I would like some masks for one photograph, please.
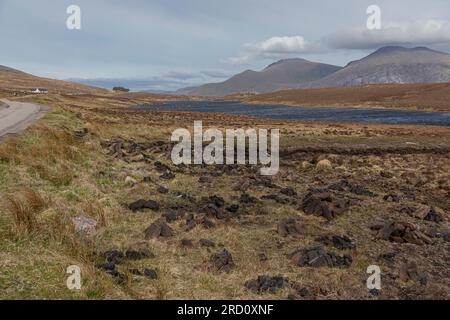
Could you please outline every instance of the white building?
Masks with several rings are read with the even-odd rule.
[[[48,89],[42,88],[37,88],[34,90],[32,90],[32,93],[37,94],[46,94],[48,93]]]

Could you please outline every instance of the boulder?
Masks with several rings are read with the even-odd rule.
[[[316,170],[320,172],[324,172],[331,171],[332,169],[332,165],[330,161],[326,159],[322,159],[324,160],[320,160],[316,165]]]
[[[151,200],[145,200],[141,199],[139,200],[134,202],[130,204],[129,205],[128,207],[131,211],[136,212],[141,211],[145,209],[149,209],[151,210],[158,211],[160,208],[160,206],[158,202]]]
[[[317,240],[325,245],[334,247],[341,250],[350,249],[355,249],[356,247],[355,245],[349,237],[345,236],[342,236],[335,235],[331,236],[323,236],[318,238]]]
[[[75,231],[79,234],[85,236],[91,236],[96,233],[97,226],[98,224],[96,220],[88,217],[83,216],[80,216],[72,218],[72,222],[74,225]]]
[[[152,258],[155,256],[154,255],[150,250],[148,246],[148,243],[143,241],[144,242],[138,242],[131,245],[130,245],[126,251],[125,255],[127,259],[132,260],[139,260],[148,258]]]
[[[200,239],[200,241],[199,242],[202,247],[206,247],[211,248],[216,246],[216,245],[213,241],[206,239]]]
[[[277,233],[284,237],[291,235],[292,236],[297,236],[303,234],[305,230],[303,226],[294,218],[289,218],[283,220],[279,222],[277,226]]]
[[[378,231],[377,236],[380,239],[393,242],[400,243],[409,243],[418,245],[431,244],[433,243],[432,239],[427,236],[420,231],[413,224],[401,221],[391,221],[381,225],[376,225],[371,228]]]
[[[156,221],[149,226],[144,232],[146,241],[147,240],[152,239],[160,237],[170,237],[174,235],[173,231],[170,227],[165,221],[166,220],[161,218]]]
[[[234,263],[231,254],[225,249],[223,249],[223,250],[217,253],[213,254],[210,258],[210,269],[212,269],[216,271],[223,271],[229,273],[232,269],[234,267]]]
[[[146,268],[145,270],[144,268],[144,273],[145,277],[146,277],[151,280],[156,280],[158,277],[157,272],[153,269]]]
[[[324,251],[322,247],[315,247],[299,250],[298,250],[291,254],[291,258],[295,265],[302,267],[312,267],[316,268],[327,267],[333,268],[334,267],[342,268],[349,267],[352,263],[352,259],[349,255],[340,256],[333,253]]]
[[[103,253],[104,258],[105,256],[106,261],[112,263],[116,264],[120,264],[124,260],[125,256],[121,251],[115,250],[110,250]]]
[[[288,279],[281,276],[269,277],[271,276],[258,276],[258,279],[248,281],[244,284],[246,288],[256,293],[262,293],[269,292],[275,294],[278,290],[282,288],[288,283]]]
[[[331,220],[342,214],[349,209],[351,203],[347,200],[342,199],[336,196],[329,192],[309,192],[303,200],[302,205],[302,209],[305,213],[313,215],[322,216],[329,220]]]

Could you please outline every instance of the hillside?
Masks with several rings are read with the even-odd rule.
[[[268,104],[268,103],[293,105],[298,106],[347,106],[382,107],[390,108],[413,109],[425,111],[433,111],[450,112],[450,83],[444,83],[442,84],[396,84],[370,85],[362,87],[326,88],[286,90],[270,93],[241,97],[238,99],[246,102]]]
[[[298,88],[312,81],[320,79],[337,71],[340,67],[331,65],[312,62],[302,59],[285,59],[270,65],[260,72],[247,70],[221,83],[216,83],[206,84],[199,87],[187,88],[177,91],[181,94],[204,96],[220,96],[242,92],[247,92],[258,93],[269,92],[285,88]]]
[[[52,91],[67,93],[105,93],[107,90],[102,89],[85,85],[39,77],[14,69],[0,65],[0,88],[3,89],[23,91],[28,91],[37,88],[46,88]]]
[[[395,84],[416,83],[437,83],[450,82],[450,54],[436,51],[423,47],[412,48],[396,47],[392,46],[382,48],[360,60],[349,63],[346,67],[318,81],[312,83],[309,87],[340,87],[357,86],[371,84],[382,84],[391,83]]]

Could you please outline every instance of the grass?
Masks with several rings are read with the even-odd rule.
[[[442,205],[443,195],[450,190],[447,177],[449,168],[448,156],[426,155],[407,156],[377,155],[346,156],[328,154],[326,147],[374,146],[381,149],[401,146],[408,141],[418,141],[429,146],[449,146],[450,134],[447,128],[428,128],[412,127],[282,123],[219,115],[201,115],[205,126],[227,126],[236,128],[254,125],[261,127],[282,127],[282,148],[319,147],[325,150],[321,155],[300,153],[282,161],[280,174],[273,179],[274,184],[293,187],[299,195],[295,203],[284,206],[270,200],[246,207],[241,217],[227,221],[217,221],[214,229],[197,228],[188,233],[183,231],[183,219],[170,225],[176,233],[173,238],[150,240],[148,244],[155,257],[138,261],[127,261],[118,268],[129,277],[124,285],[117,285],[113,278],[95,266],[104,261],[99,254],[110,249],[126,250],[130,244],[143,240],[143,231],[171,206],[184,205],[186,213],[197,213],[198,209],[187,201],[176,196],[177,192],[187,193],[198,200],[216,194],[225,198],[227,204],[236,203],[244,190],[256,198],[279,191],[252,184],[257,177],[244,171],[214,177],[209,184],[198,184],[198,177],[216,172],[221,168],[189,167],[183,172],[176,172],[175,180],[161,181],[153,163],[157,160],[171,165],[164,153],[150,153],[151,161],[134,162],[109,156],[105,147],[111,139],[119,137],[142,143],[167,142],[172,130],[179,127],[189,127],[200,115],[189,113],[176,115],[165,112],[138,112],[126,110],[126,106],[144,103],[137,98],[124,99],[111,96],[80,96],[47,95],[26,98],[52,107],[51,112],[37,124],[18,136],[9,138],[0,145],[0,298],[7,299],[228,299],[285,299],[291,290],[287,287],[275,294],[258,295],[247,290],[243,283],[260,275],[283,275],[299,285],[320,288],[320,298],[370,298],[364,285],[366,277],[365,269],[379,254],[392,249],[391,243],[373,242],[368,225],[377,219],[386,219],[391,216],[391,204],[384,203],[380,198],[362,200],[345,215],[330,223],[320,218],[305,215],[300,208],[300,201],[310,186],[319,187],[343,178],[355,180],[380,193],[412,187],[400,175],[410,167],[429,175],[430,184],[416,193],[419,201]],[[325,234],[349,234],[358,243],[358,251],[336,253],[351,254],[355,263],[348,270],[299,268],[290,263],[288,255],[299,248],[317,245],[316,237]],[[232,253],[236,268],[230,273],[208,272],[206,268],[210,255],[224,247]],[[287,217],[299,217],[307,230],[304,236],[283,238],[276,233],[276,223]],[[91,217],[99,223],[96,235],[84,238],[75,232],[71,218],[78,216]],[[141,198],[157,200],[164,208],[158,212],[131,213],[126,207],[127,203]],[[66,267],[77,264],[82,270],[83,287],[81,291],[69,291],[66,286]],[[131,275],[129,269],[155,268],[160,278],[154,281]],[[330,159],[335,170],[323,173],[317,172],[313,163],[322,158]],[[213,240],[218,246],[210,250],[199,247],[198,240],[203,238]],[[445,244],[441,242],[432,254],[435,259],[440,260]],[[185,248],[180,245],[181,239],[193,239],[195,248]],[[86,128],[89,134],[80,140],[73,134]],[[170,194],[158,194],[157,185],[169,187]],[[392,172],[393,179],[380,178],[380,170]],[[127,175],[139,181],[136,185],[125,183]],[[397,266],[382,265],[391,274],[395,274]],[[410,258],[406,248],[399,248],[402,258]],[[417,248],[418,256],[431,248]],[[261,262],[260,253],[265,253],[268,259]],[[389,298],[399,294],[395,286]],[[151,182],[141,183],[143,177],[150,177]],[[439,190],[431,184],[439,180]],[[264,209],[269,215],[256,215]],[[425,267],[434,268],[424,259]],[[303,162],[311,165],[302,167]]]

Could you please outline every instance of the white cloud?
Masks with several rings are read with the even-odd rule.
[[[246,64],[253,61],[263,59],[273,59],[282,58],[304,53],[309,53],[318,51],[318,45],[310,43],[301,36],[286,36],[282,37],[274,37],[260,42],[244,44],[241,54],[230,58],[226,61],[232,64]]]
[[[413,22],[399,23],[398,22],[386,24],[381,30],[355,29],[337,32],[327,37],[325,42],[333,48],[342,49],[376,49],[383,46],[390,45],[435,45],[439,44],[450,43],[450,23],[446,21],[429,19],[431,20],[417,20]]]

